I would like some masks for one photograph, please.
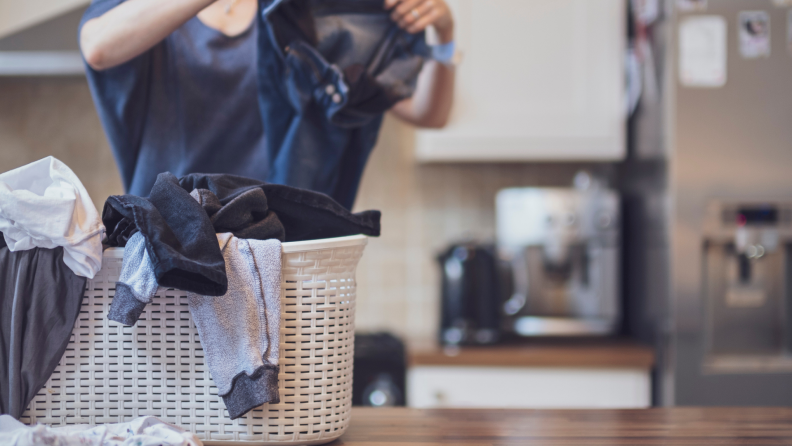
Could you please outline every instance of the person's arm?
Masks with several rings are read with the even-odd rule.
[[[104,70],[124,63],[147,51],[205,8],[214,2],[214,0],[127,0],[100,16],[89,20],[83,24],[79,37],[82,54],[88,64],[95,70]]]
[[[435,61],[427,61],[420,75],[416,89],[412,97],[397,103],[391,110],[397,117],[416,126],[430,128],[441,128],[445,126],[449,118],[453,101],[455,74],[455,68]],[[441,45],[454,40],[454,23],[450,10],[444,0],[385,0],[385,8],[392,9],[392,18],[405,30],[412,33],[421,32],[431,25],[436,29]]]

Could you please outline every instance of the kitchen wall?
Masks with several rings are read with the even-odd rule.
[[[52,155],[64,162],[77,174],[100,210],[107,196],[123,192],[118,173],[97,115],[85,80],[79,78],[29,79],[0,79],[0,173],[47,156]]]
[[[383,213],[383,236],[372,240],[359,268],[359,282],[357,324],[359,331],[390,330],[415,341],[434,337],[439,317],[439,271],[434,259],[447,243],[465,238],[490,239],[494,238],[494,195],[500,188],[514,186],[567,186],[577,170],[585,166],[577,164],[447,164],[417,165],[412,159],[414,130],[389,117],[386,122],[364,178],[357,204],[358,209],[380,209]],[[87,85],[83,79],[0,79],[0,171],[6,171],[51,154],[68,164],[81,179],[100,210],[108,195],[122,193],[118,173],[94,108]]]
[[[382,237],[371,240],[358,271],[359,301],[356,323],[359,330],[389,329],[415,342],[435,337],[439,320],[439,269],[434,258],[451,242],[464,239],[493,240],[495,231],[495,194],[501,188],[517,186],[569,186],[576,171],[587,166],[573,163],[563,164],[417,164],[413,161],[414,129],[391,118],[387,119],[376,148],[365,173],[356,206],[360,209],[373,208],[383,210]]]

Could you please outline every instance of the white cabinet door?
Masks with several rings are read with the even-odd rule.
[[[449,126],[442,130],[418,131],[416,154],[418,161],[519,161],[542,160],[617,160],[623,158],[625,151],[624,54],[626,30],[625,0],[448,0],[456,16],[458,46],[464,55],[462,64],[458,67],[455,105]]]
[[[408,406],[418,408],[530,408],[545,409],[562,408],[569,409],[602,408],[646,408],[651,404],[650,376],[647,370],[637,369],[524,368],[440,366],[419,366],[408,369],[407,384]]]

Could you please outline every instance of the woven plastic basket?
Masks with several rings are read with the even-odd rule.
[[[34,399],[21,419],[28,424],[39,423],[55,426],[78,424],[93,425],[128,421],[141,416],[154,416],[193,432],[207,445],[235,442],[272,445],[323,444],[340,437],[350,423],[356,286],[355,270],[367,241],[365,235],[303,242],[284,243],[282,258],[280,368],[279,381],[280,403],[264,405],[235,420],[231,420],[205,365],[198,334],[189,312],[186,293],[174,289],[157,296],[134,327],[126,327],[106,319],[123,258],[123,249],[105,250],[102,270],[87,285],[81,311],[65,354],[50,379]]]

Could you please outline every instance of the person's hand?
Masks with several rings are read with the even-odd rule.
[[[453,18],[450,9],[444,0],[384,0],[385,9],[392,10],[391,17],[401,28],[411,33],[417,33],[423,31],[429,26],[433,26],[436,30],[441,43],[447,43],[453,40],[454,24]]]

